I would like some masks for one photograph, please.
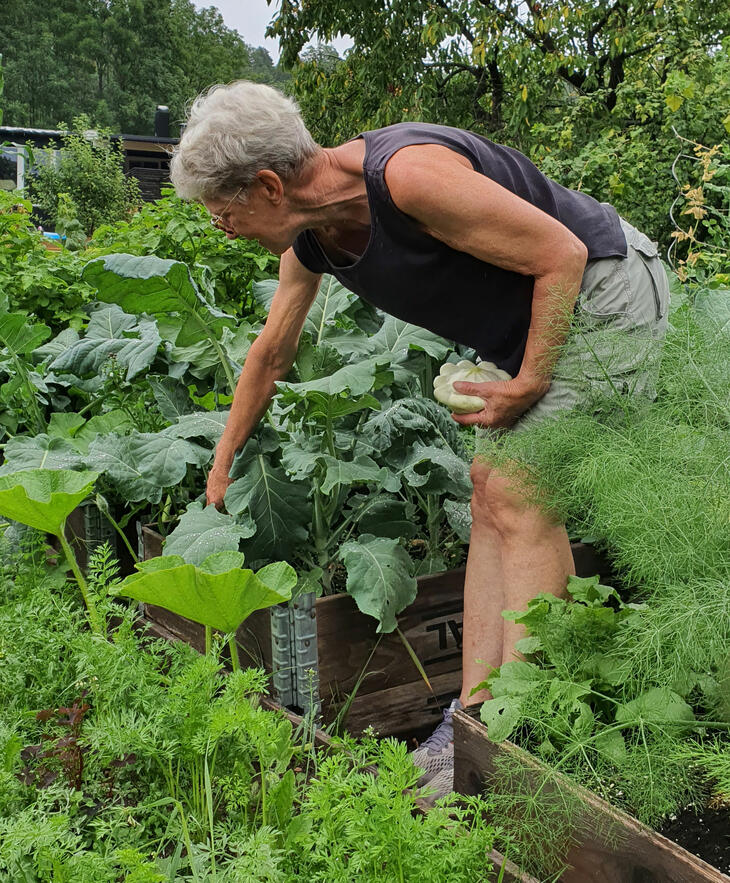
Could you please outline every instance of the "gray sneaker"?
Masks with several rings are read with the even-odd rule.
[[[425,770],[417,783],[422,786],[444,771],[449,772],[453,781],[454,752],[452,719],[454,711],[464,709],[459,699],[455,698],[443,713],[443,720],[429,737],[415,750],[410,753],[415,766]]]
[[[453,766],[443,769],[434,776],[423,787],[426,793],[420,798],[424,803],[433,806],[436,801],[453,793],[454,775],[454,770]]]

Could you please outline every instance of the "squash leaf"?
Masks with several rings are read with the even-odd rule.
[[[137,564],[139,572],[126,578],[119,587],[118,594],[161,607],[202,624],[232,635],[251,613],[289,600],[297,579],[294,569],[284,562],[273,563],[255,573],[251,570],[242,568],[243,556],[239,552],[223,551],[209,556],[198,566],[188,564],[178,555],[164,556]]]
[[[0,515],[45,532],[59,535],[68,516],[91,492],[98,475],[93,472],[78,472],[69,470],[35,469],[0,476]]]

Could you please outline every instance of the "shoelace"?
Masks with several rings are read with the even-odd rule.
[[[443,721],[439,724],[431,735],[421,744],[421,748],[427,748],[430,754],[440,753],[453,739],[453,726],[452,719],[454,710],[451,706],[443,712]]]

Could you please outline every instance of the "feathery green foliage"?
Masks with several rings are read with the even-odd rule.
[[[117,880],[151,883],[206,880],[287,883],[304,878],[323,881],[356,879],[416,883],[486,879],[495,830],[485,822],[486,803],[476,798],[465,807],[445,806],[424,818],[414,812],[417,774],[402,743],[335,743],[328,758],[311,748],[283,714],[263,708],[258,698],[266,689],[266,675],[256,669],[225,674],[218,659],[222,644],[216,640],[211,655],[201,656],[188,646],[141,637],[135,611],[114,599],[118,582],[108,547],[93,552],[87,582],[97,596],[101,615],[110,623],[109,640],[91,634],[60,570],[47,568],[43,541],[27,531],[12,555],[8,554],[15,527],[0,536],[0,656],[4,664],[0,690],[0,875],[1,883]],[[381,768],[377,778],[366,767],[374,763]]]

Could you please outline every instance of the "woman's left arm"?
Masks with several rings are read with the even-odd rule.
[[[426,232],[453,248],[505,269],[534,277],[532,311],[525,353],[519,373],[512,381],[480,384],[459,383],[455,385],[459,392],[483,397],[485,404],[484,411],[455,417],[461,424],[480,424],[494,427],[509,426],[547,391],[559,348],[566,338],[587,258],[586,246],[559,221],[472,168],[468,160],[450,149],[436,145],[414,145],[399,150],[386,166],[386,182],[396,206],[423,226]]]

